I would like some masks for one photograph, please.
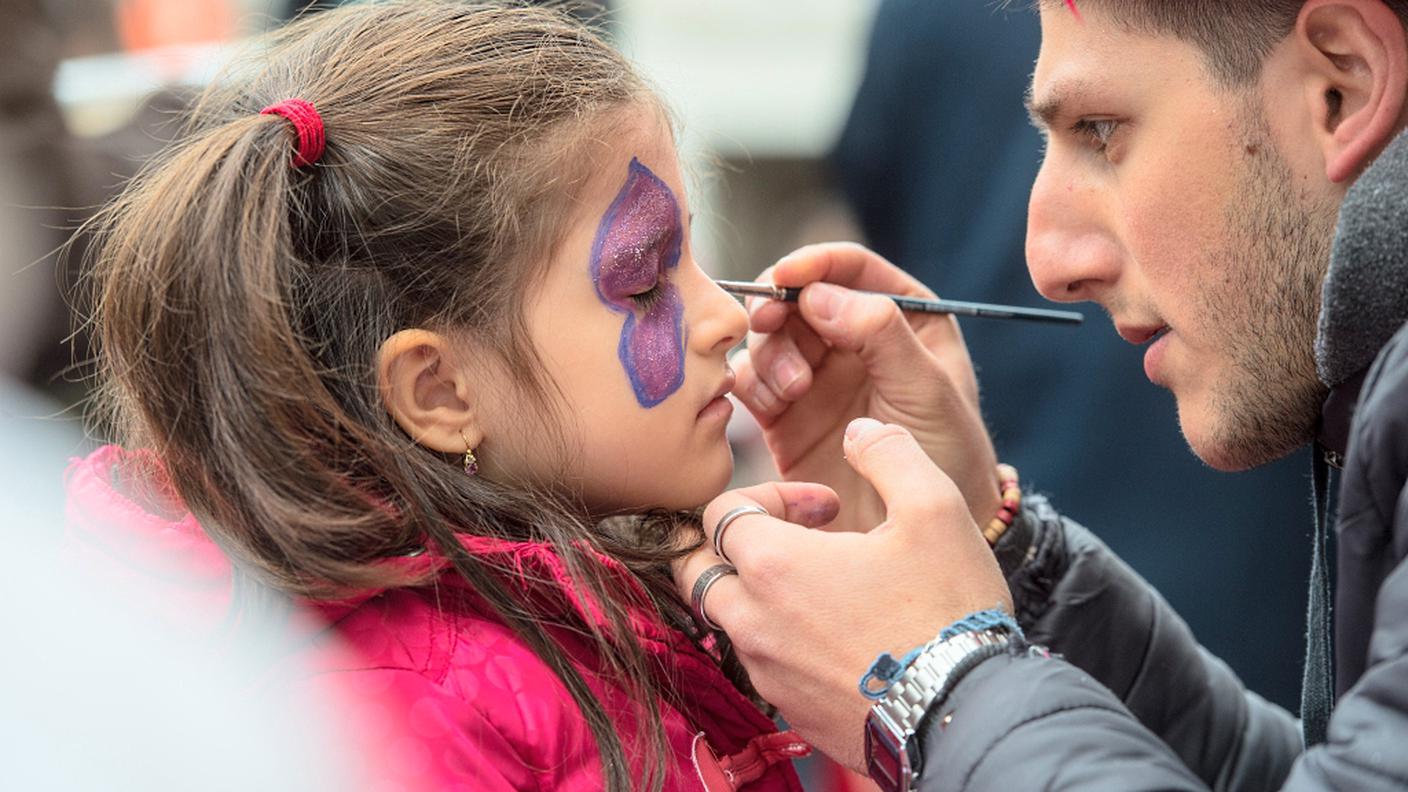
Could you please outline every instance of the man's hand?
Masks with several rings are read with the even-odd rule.
[[[859,693],[858,682],[881,651],[897,656],[934,638],[942,628],[975,611],[1012,606],[1007,586],[957,487],[929,459],[907,430],[862,418],[845,431],[845,457],[856,472],[880,494],[887,516],[866,534],[810,530],[829,521],[840,503],[827,487],[798,482],[767,483],[722,494],[707,506],[702,522],[711,539],[721,516],[741,505],[762,505],[772,516],[749,514],[732,521],[724,536],[722,550],[739,571],[714,583],[705,600],[706,615],[728,633],[759,694],[781,711],[793,728],[824,752],[852,768],[864,771],[863,729],[870,702]],[[676,580],[686,598],[701,573],[721,560],[706,546],[676,566]]]
[[[875,253],[852,243],[831,243],[801,248],[762,274],[761,280],[804,289],[797,305],[760,299],[750,299],[750,332],[746,349],[732,361],[739,378],[733,393],[758,418],[777,467],[785,479],[826,483],[840,493],[843,509],[834,526],[839,530],[864,530],[884,519],[879,496],[835,454],[848,421],[862,415],[909,428],[927,455],[955,480],[976,520],[983,524],[998,511],[995,454],[979,414],[977,380],[954,318],[928,314],[905,315],[889,298],[855,293],[855,289],[933,298],[932,292]]]

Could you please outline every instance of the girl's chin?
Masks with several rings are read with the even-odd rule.
[[[670,511],[693,511],[701,509],[728,489],[732,478],[734,467],[731,454],[725,464],[716,470],[698,471],[699,477],[689,483],[690,492],[679,498],[669,498],[666,505],[660,507]]]
[[[687,467],[683,464],[663,472],[680,474],[680,480],[658,482],[660,486],[649,491],[633,493],[637,496],[624,502],[618,497],[595,500],[588,498],[591,513],[598,518],[616,515],[640,514],[651,511],[688,512],[701,509],[729,488],[734,470],[734,463],[731,450],[726,443],[720,443],[718,450],[710,449],[708,454],[694,456],[694,466]]]

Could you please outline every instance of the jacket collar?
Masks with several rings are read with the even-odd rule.
[[[1366,374],[1367,368],[1331,389],[1322,407],[1316,440],[1327,461],[1332,467],[1341,468],[1347,451],[1352,421]]]

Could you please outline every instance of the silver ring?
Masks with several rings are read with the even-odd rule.
[[[713,548],[716,555],[726,561],[731,563],[723,548],[723,538],[727,529],[733,521],[747,514],[758,514],[766,516],[770,516],[769,512],[763,507],[756,505],[746,505],[737,507],[727,512],[720,520],[713,535]]]
[[[698,621],[710,630],[722,632],[723,628],[712,621],[707,615],[704,610],[705,599],[710,588],[719,580],[728,575],[736,575],[738,570],[730,564],[725,563],[712,566],[706,569],[697,580],[693,587],[691,594],[691,606]]]

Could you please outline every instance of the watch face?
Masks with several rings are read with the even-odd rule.
[[[901,761],[889,735],[869,717],[866,724],[865,741],[868,775],[886,792],[893,792],[900,789]]]

